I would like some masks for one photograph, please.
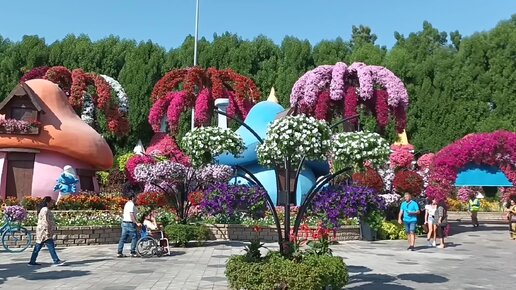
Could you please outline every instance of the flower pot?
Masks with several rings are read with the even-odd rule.
[[[362,240],[371,241],[377,240],[377,235],[376,231],[373,230],[367,222],[361,221],[360,222],[360,228],[361,236]]]

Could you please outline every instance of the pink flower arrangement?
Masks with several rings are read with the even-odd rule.
[[[330,88],[330,96],[331,100],[336,101],[342,100],[344,97],[346,88],[345,83],[347,76],[348,71],[347,70],[347,65],[342,62],[337,62],[333,68],[331,77]]]
[[[25,74],[24,74],[20,80],[20,82],[25,82],[32,79],[43,79],[45,75],[49,68],[48,66],[39,66],[41,67],[36,67],[31,70]]]
[[[210,101],[211,97],[211,91],[205,87],[199,94],[196,100],[195,107],[195,114],[194,118],[197,126],[202,125],[207,125],[211,119],[212,114],[213,110],[213,105]]]
[[[174,139],[166,133],[155,133],[151,140],[149,145],[146,151],[146,154],[155,155],[159,155],[164,156],[168,158],[172,161],[182,164],[186,166],[190,166],[189,157],[182,152]]]
[[[475,195],[475,191],[469,188],[465,187],[462,187],[458,189],[457,196],[458,200],[462,201],[463,202],[467,202],[470,198],[470,197]]]
[[[435,154],[433,153],[428,153],[423,155],[417,160],[417,164],[420,169],[424,169],[429,168],[435,158]]]
[[[390,164],[390,168],[391,168],[396,170],[406,168],[410,168],[414,160],[414,156],[410,151],[406,150],[394,150],[391,154],[389,158]]]
[[[152,128],[154,132],[160,132],[161,130],[161,121],[174,95],[172,92],[165,97],[157,100],[153,105],[150,110],[148,118],[148,121]]]
[[[186,96],[187,98],[187,93],[182,91],[180,92],[175,92],[171,93],[173,96],[168,107],[167,112],[167,118],[170,129],[172,133],[176,133],[178,131],[179,121],[182,113],[188,108],[187,103]]]
[[[511,199],[516,197],[516,187],[506,187],[508,188],[503,187],[501,188],[500,189],[500,193],[502,194],[501,199],[503,202],[507,202]]]
[[[351,86],[346,89],[346,91],[344,103],[344,117],[347,118],[353,116],[357,114],[358,102],[356,88]],[[349,122],[355,126],[359,120],[355,119],[354,119]]]
[[[505,131],[499,131],[491,133],[482,133],[469,135],[447,146],[436,154],[430,173],[429,187],[427,189],[427,195],[432,198],[436,198],[440,200],[445,200],[447,195],[452,192],[457,175],[459,171],[469,164],[496,166],[502,170],[512,184],[516,184],[516,133]]]
[[[340,62],[334,65],[323,65],[309,71],[299,78],[294,85],[290,97],[291,106],[297,108],[300,112],[311,116],[315,115],[319,118],[323,116],[332,116],[332,108],[343,106],[341,99],[345,99],[343,111],[345,116],[354,115],[358,104],[364,104],[376,117],[379,128],[385,128],[389,120],[389,114],[395,115],[397,132],[401,132],[406,128],[407,117],[406,112],[408,105],[408,95],[402,81],[389,70],[379,66],[371,66],[358,62],[349,66]],[[322,91],[329,91],[331,106],[322,105],[318,108],[321,96],[326,99],[326,95],[322,95]],[[350,87],[356,89],[358,93],[351,94]],[[321,111],[325,107],[329,111],[325,114]],[[375,92],[375,86],[381,87]]]

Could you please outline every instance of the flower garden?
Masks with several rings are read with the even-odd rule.
[[[469,164],[495,166],[501,169],[514,186],[516,182],[516,133],[503,131],[469,135],[436,153],[416,154],[413,146],[405,144],[390,145],[383,135],[391,128],[397,133],[403,133],[407,122],[408,95],[402,81],[386,68],[358,63],[319,66],[300,77],[292,88],[290,113],[270,123],[264,140],[257,145],[256,153],[259,165],[276,171],[278,194],[282,196],[282,202],[273,201],[258,176],[240,166],[220,164],[217,156],[228,154],[238,157],[247,148],[242,139],[234,130],[212,126],[215,99],[229,99],[227,114],[235,120],[244,119],[261,96],[252,80],[231,70],[203,69],[197,67],[170,71],[155,85],[151,98],[153,104],[147,119],[155,134],[145,154],[124,153],[117,156],[115,167],[111,171],[98,173],[102,193],[82,193],[63,198],[55,210],[57,226],[111,226],[120,224],[122,209],[128,193],[136,193],[140,218],[152,211],[156,211],[158,223],[162,224],[169,239],[178,246],[188,246],[210,238],[209,226],[214,224],[241,225],[253,233],[244,255],[231,257],[227,264],[226,274],[231,287],[237,289],[273,289],[280,282],[290,289],[339,289],[347,283],[348,276],[344,260],[332,255],[330,246],[339,231],[351,226],[372,232],[371,238],[388,239],[404,239],[406,234],[395,221],[403,193],[411,193],[422,206],[427,198],[447,200],[450,211],[465,211],[468,198],[481,188],[456,188],[454,183],[459,171]],[[92,126],[106,125],[114,135],[123,136],[127,131],[127,96],[118,82],[110,77],[62,67],[35,68],[22,79],[45,78],[58,84],[66,93],[73,108],[81,114],[83,120]],[[35,210],[40,199],[28,197],[22,200],[7,199],[5,215],[28,226],[36,225]],[[298,178],[308,162],[324,162],[329,168],[297,203],[291,199],[297,188]],[[514,187],[503,188],[482,200],[481,209],[485,211],[501,211],[503,203],[516,194]],[[263,255],[261,233],[266,228],[273,232],[280,249]],[[195,129],[178,139],[178,130],[183,114],[195,108],[194,121]],[[2,121],[0,129],[26,131],[37,125]],[[361,131],[359,115],[373,116],[376,122],[374,131]]]

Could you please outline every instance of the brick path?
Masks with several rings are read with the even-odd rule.
[[[466,225],[460,224],[453,227],[456,234],[449,238],[450,247],[446,249],[425,248],[423,239],[418,239],[418,251],[407,253],[405,241],[385,241],[371,242],[355,241],[345,242],[333,247],[335,254],[343,257],[349,268],[351,280],[346,289],[382,289],[393,290],[416,289],[512,289],[516,275],[514,260],[516,253],[516,241],[508,240],[507,225],[487,225],[474,231]],[[227,289],[227,283],[224,276],[225,262],[230,255],[242,252],[243,243],[211,243],[204,247],[174,249],[174,256],[168,257],[143,259],[139,258],[114,258],[116,245],[73,247],[57,249],[60,257],[68,261],[68,265],[63,267],[49,267],[50,260],[47,251],[41,252],[39,261],[43,263],[43,267],[35,268],[26,266],[31,251],[15,254],[0,252],[0,288],[12,290],[21,289],[103,289],[107,290],[128,289]],[[267,244],[270,248],[275,248],[275,244]]]

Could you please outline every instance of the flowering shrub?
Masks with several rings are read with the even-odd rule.
[[[501,201],[506,202],[515,197],[516,197],[516,187],[506,187],[508,188],[502,187],[504,188],[500,188],[501,197]]]
[[[475,195],[475,191],[469,188],[465,187],[460,187],[457,192],[457,196],[458,200],[463,202],[467,202],[470,198],[471,197]]]
[[[391,168],[396,170],[403,169],[409,169],[412,167],[412,163],[414,160],[414,155],[410,151],[401,149],[402,150],[394,150],[389,157],[390,166]]]
[[[9,206],[5,209],[4,213],[9,219],[13,221],[20,222],[26,219],[27,217],[27,210],[21,206],[17,205],[12,205],[14,206]]]
[[[387,168],[383,167],[378,170],[378,172],[382,179],[384,184],[384,191],[387,192],[391,192],[392,190],[392,183],[394,179],[395,174],[394,170],[388,167]]]
[[[115,163],[118,170],[122,172],[125,170],[128,160],[135,156],[135,154],[131,152],[127,153],[126,153],[117,157]]]
[[[294,165],[299,163],[304,156],[308,160],[317,160],[324,159],[326,154],[330,148],[330,138],[331,132],[325,121],[317,120],[312,117],[308,117],[304,115],[297,115],[295,116],[289,116],[274,121],[267,130],[267,139],[262,144],[257,147],[258,160],[260,164],[267,166],[273,167],[277,165],[283,166],[285,157],[289,158],[290,162]]]
[[[137,197],[137,204],[142,206],[146,206],[152,208],[162,207],[166,206],[168,202],[167,197],[166,197],[164,192],[146,192],[139,194]]]
[[[204,191],[204,198],[200,204],[200,208],[204,213],[212,216],[219,215],[231,216],[237,212],[246,212],[254,217],[263,216],[266,208],[265,197],[266,191],[260,187],[239,185],[230,185],[226,183],[218,183],[207,187]]]
[[[311,212],[321,218],[326,225],[338,228],[341,224],[339,222],[345,218],[364,218],[376,211],[381,211],[385,209],[385,202],[375,191],[369,188],[357,186],[340,185],[327,187],[316,194],[311,205]]]
[[[192,205],[193,206],[198,206],[202,202],[204,198],[204,194],[203,191],[193,191],[195,192],[191,192],[188,196],[188,200]]]
[[[355,184],[373,189],[378,193],[383,192],[384,188],[384,184],[382,179],[381,177],[374,169],[370,168],[365,168],[367,169],[363,172],[358,172],[353,174],[352,176],[352,180],[353,180]]]
[[[191,159],[192,165],[197,166],[197,167],[211,163],[214,157],[225,152],[228,152],[234,155],[240,154],[245,148],[242,138],[231,130],[218,127],[199,127],[201,128],[196,128],[185,135],[182,140],[182,146]]]
[[[367,161],[374,167],[378,167],[386,163],[390,151],[386,140],[376,133],[366,132],[347,132],[335,134],[332,138],[332,154],[335,170],[339,170],[348,167],[362,169]]]
[[[398,193],[409,193],[415,196],[420,195],[422,191],[424,186],[422,177],[418,173],[414,171],[400,171],[396,173],[393,181],[393,185],[395,189]]]
[[[157,161],[152,157],[143,155],[134,155],[127,160],[125,168],[126,177],[130,182],[134,183],[138,182],[135,176],[135,170],[138,165],[143,164],[153,164]]]
[[[120,210],[124,205],[127,201],[127,199],[120,197],[102,197],[97,195],[83,194],[73,195],[69,195],[64,197],[60,199],[59,204],[55,205],[57,210]]]
[[[20,202],[21,206],[28,210],[36,210],[39,204],[41,204],[43,200],[43,198],[39,197],[35,197],[27,196]]]
[[[397,205],[401,199],[401,197],[399,194],[393,193],[386,193],[388,194],[384,194],[378,195],[383,198],[386,205],[388,207],[392,205]]]
[[[122,215],[118,212],[107,211],[89,210],[83,210],[79,211],[55,211],[53,212],[56,225],[59,226],[76,226],[119,225],[122,221]],[[37,226],[37,217],[36,212],[30,212],[27,218],[22,225],[29,226]]]
[[[429,197],[436,198],[443,201],[449,193],[453,192],[454,184],[459,171],[469,164],[495,166],[501,169],[513,185],[516,185],[516,132],[498,131],[493,133],[482,133],[469,135],[447,146],[437,153],[430,172],[429,185],[426,192]]]

